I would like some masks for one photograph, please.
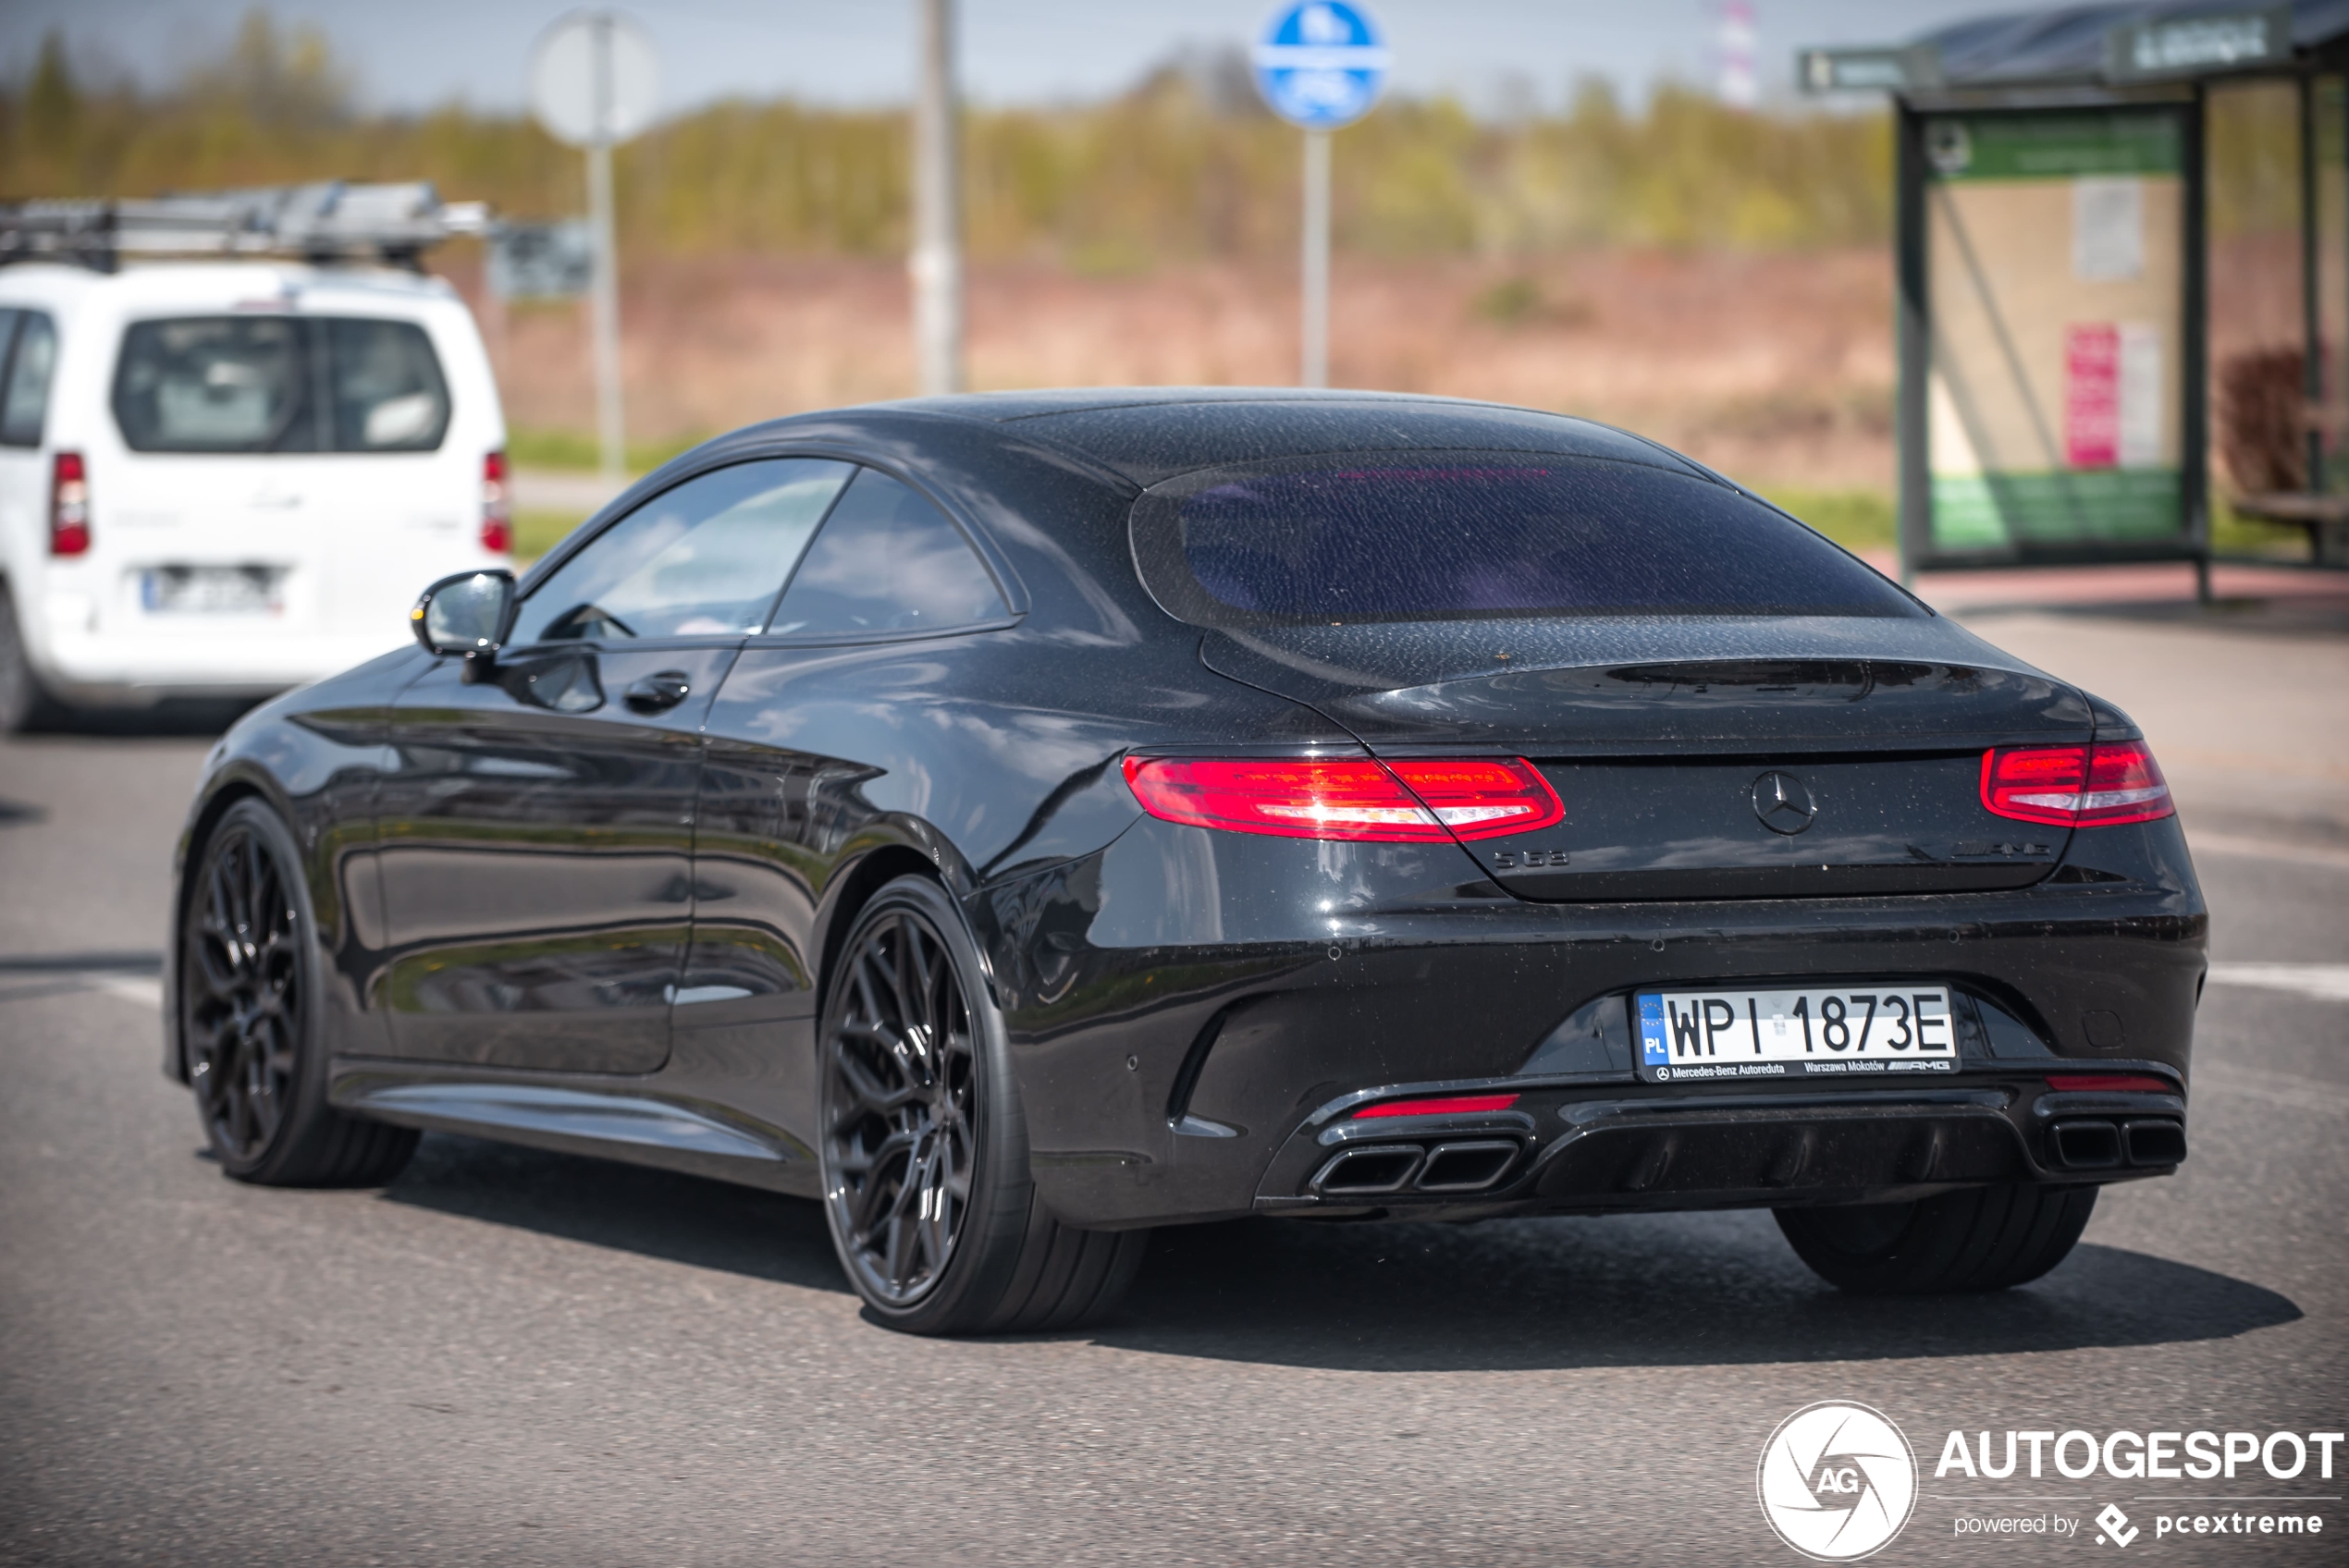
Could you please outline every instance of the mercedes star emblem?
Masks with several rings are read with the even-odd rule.
[[[1785,772],[1772,771],[1760,776],[1753,785],[1753,805],[1758,819],[1772,831],[1788,836],[1802,833],[1813,823],[1818,808],[1806,786],[1798,778]]]

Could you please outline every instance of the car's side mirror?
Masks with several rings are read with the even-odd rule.
[[[516,605],[516,582],[511,571],[497,570],[455,574],[435,582],[422,594],[411,613],[411,626],[419,643],[434,655],[462,655],[466,661],[465,677],[469,681],[490,667],[510,631]]]

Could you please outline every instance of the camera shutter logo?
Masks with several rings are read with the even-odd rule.
[[[1780,1538],[1801,1554],[1824,1562],[1851,1561],[1869,1556],[1896,1538],[1912,1515],[1917,1494],[1917,1464],[1905,1437],[1890,1420],[1869,1406],[1824,1401],[1800,1409],[1778,1426],[1765,1446],[1757,1470],[1757,1489],[1763,1512]]]

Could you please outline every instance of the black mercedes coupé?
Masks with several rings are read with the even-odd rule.
[[[1517,408],[1394,395],[1162,389],[959,396],[790,418],[716,439],[646,478],[526,573],[450,578],[425,593],[409,647],[257,708],[212,753],[181,840],[167,989],[167,1072],[189,1084],[226,1172],[264,1185],[387,1182],[429,1128],[642,1161],[819,1201],[846,1273],[879,1321],[930,1333],[1066,1328],[1114,1304],[1152,1226],[1239,1217],[1406,1220],[1766,1206],[1806,1262],[1846,1290],[1992,1290],[2039,1277],[2073,1246],[2102,1183],[2172,1171],[2185,1156],[2184,1088],[2208,918],[2162,775],[2124,714],[1976,639],[1802,523],[1699,464],[1617,429]]]

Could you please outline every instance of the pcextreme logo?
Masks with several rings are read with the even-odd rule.
[[[1918,1471],[1913,1452],[1899,1427],[1872,1407],[1843,1402],[1822,1402],[1803,1407],[1783,1421],[1765,1442],[1757,1469],[1757,1490],[1763,1512],[1776,1533],[1795,1551],[1819,1562],[1845,1562],[1866,1558],[1895,1539],[1908,1522],[1918,1496]]]

